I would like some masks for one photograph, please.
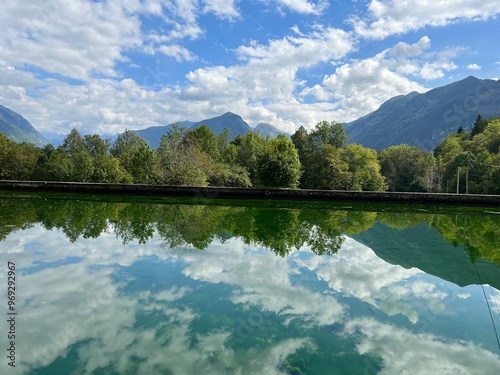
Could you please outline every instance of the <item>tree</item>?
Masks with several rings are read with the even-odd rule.
[[[157,167],[159,182],[171,185],[185,185],[206,186],[208,183],[208,177],[213,166],[208,155],[197,146],[183,141],[187,130],[175,125],[161,139],[158,151],[158,160]]]
[[[217,137],[213,131],[206,125],[202,125],[196,128],[188,130],[184,136],[183,141],[189,146],[195,146],[205,153],[211,157],[213,161],[218,162],[222,161],[222,159],[219,148],[219,141]]]
[[[253,132],[249,132],[243,135],[239,135],[230,143],[236,147],[235,158],[235,163],[243,167],[248,171],[250,179],[253,185],[257,185],[257,161],[264,149],[268,141],[261,136]]]
[[[301,173],[301,167],[297,151],[292,141],[285,136],[280,134],[276,139],[269,140],[266,144],[262,153],[257,156],[257,177],[259,184],[268,187],[291,188],[297,188]]]
[[[31,179],[36,166],[40,151],[36,146],[28,143],[16,143],[7,138],[7,136],[0,132],[0,179],[5,179],[26,180]]]
[[[305,164],[303,170],[304,175],[301,181],[301,186],[305,188],[334,190],[344,190],[349,188],[351,179],[351,175],[349,171],[349,167],[343,155],[342,149],[333,146],[325,143],[318,152],[316,151],[308,154],[305,158]]]
[[[305,188],[342,189],[346,188],[346,164],[340,161],[341,157],[339,152],[335,151],[345,147],[347,140],[347,135],[342,125],[334,121],[331,122],[323,121],[316,125],[315,129],[309,135],[303,125],[293,134],[291,138],[298,152],[302,168],[302,176],[300,182],[300,187]]]
[[[111,155],[118,159],[121,165],[131,176],[134,183],[153,183],[157,180],[155,175],[157,158],[156,151],[150,148],[146,141],[135,133],[129,130],[125,130],[125,132],[119,135],[110,151]]]
[[[323,144],[329,144],[336,147],[341,148],[345,147],[348,138],[344,128],[341,124],[334,121],[329,123],[326,121],[322,121],[316,125],[315,129],[310,133],[309,137],[313,146],[317,150],[319,150]]]
[[[427,190],[426,181],[428,168],[433,165],[433,156],[427,152],[415,146],[403,145],[392,146],[379,152],[379,157],[381,169],[381,174],[386,178],[388,185],[390,191],[423,191]]]
[[[377,157],[376,151],[357,144],[350,144],[342,151],[347,162],[351,176],[350,189],[352,190],[375,191],[382,191],[387,190],[387,185],[384,178],[380,172],[380,166]]]
[[[478,115],[474,123],[470,133],[470,137],[471,139],[476,135],[482,133],[485,129],[488,123],[488,121],[484,119],[483,119],[481,115]]]

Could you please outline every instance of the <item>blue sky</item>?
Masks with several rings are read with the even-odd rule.
[[[5,2],[0,17],[0,103],[22,114],[44,135],[65,134],[74,127],[84,133],[115,134],[126,129],[139,129],[185,120],[197,121],[230,111],[239,114],[252,126],[265,121],[291,133],[301,125],[311,128],[321,120],[348,122],[375,110],[388,98],[413,91],[421,92],[473,75],[479,78],[499,79],[500,75],[500,59],[498,46],[500,2],[496,0],[419,1],[375,0],[340,1],[304,0],[49,0],[43,1],[20,0]]]

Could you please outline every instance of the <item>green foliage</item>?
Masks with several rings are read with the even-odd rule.
[[[151,149],[145,140],[130,130],[127,130],[118,137],[110,150],[111,155],[118,159],[120,164],[131,176],[132,182],[137,183],[153,183],[157,180],[156,171],[157,156],[156,151]]]
[[[283,134],[272,140],[251,132],[236,137],[231,141],[227,128],[217,136],[207,125],[188,130],[175,125],[162,138],[158,151],[152,150],[144,140],[133,132],[127,130],[117,138],[113,145],[96,134],[82,136],[76,129],[72,129],[58,148],[49,145],[40,149],[30,144],[16,144],[0,133],[0,178],[5,179],[135,183],[180,185],[249,187],[262,186],[281,188],[296,188],[350,190],[454,192],[458,175],[461,193],[466,191],[464,179],[468,180],[469,193],[500,194],[500,118],[485,120],[478,116],[471,132],[460,131],[451,133],[435,149],[432,155],[415,146],[403,145],[393,146],[379,152],[357,145],[346,145],[347,137],[343,126],[336,122],[321,121],[310,133],[302,125],[289,139]]]
[[[429,186],[430,171],[434,171],[434,159],[432,155],[425,151],[415,146],[405,145],[396,145],[388,148],[379,152],[379,156],[381,171],[382,175],[386,178],[390,191],[415,191],[419,192],[431,189],[433,185]]]
[[[208,155],[196,144],[192,144],[185,140],[186,133],[185,129],[174,125],[166,135],[162,136],[158,150],[158,161],[157,168],[159,183],[170,185],[182,185],[205,186],[208,184],[209,171],[213,168],[213,164]]]
[[[378,162],[376,151],[364,147],[356,144],[351,144],[344,149],[343,153],[348,165],[351,178],[350,181],[350,190],[366,191],[382,191],[387,190],[387,185],[384,178],[380,173],[380,166]]]
[[[235,157],[234,159],[235,163],[245,168],[248,172],[253,185],[257,184],[257,168],[258,170],[257,162],[259,157],[265,149],[266,139],[255,133],[249,132],[242,136],[238,135],[231,143],[235,148]]]
[[[262,152],[257,155],[256,166],[257,164],[257,177],[259,184],[267,187],[288,188],[297,188],[301,173],[301,167],[299,157],[293,142],[283,135],[279,135],[276,139],[268,140]]]
[[[483,119],[481,115],[478,115],[474,123],[470,133],[470,137],[471,139],[476,135],[481,133],[484,132],[485,129],[488,123],[488,121],[484,119]]]
[[[315,129],[310,133],[309,138],[312,145],[316,150],[320,149],[322,145],[327,144],[340,148],[345,147],[348,138],[345,130],[342,125],[334,121],[329,123],[326,121],[322,121],[316,125]]]
[[[346,146],[347,136],[343,127],[334,121],[330,123],[324,121],[317,124],[315,128],[310,134],[301,126],[291,138],[298,151],[303,170],[300,186],[304,188],[314,189],[359,190],[383,190],[387,188],[383,177],[380,173],[380,168],[375,151],[363,147],[359,145],[350,145]]]
[[[443,169],[443,183],[449,186],[448,191],[455,192],[456,188],[457,174],[459,183],[459,192],[464,193],[467,191],[467,182],[469,193],[498,194],[500,182],[500,159],[499,155],[500,151],[500,118],[495,118],[486,120],[478,116],[470,134],[466,132],[462,134],[453,133],[448,136],[434,151],[435,156],[441,160]]]
[[[26,143],[15,143],[8,139],[6,135],[0,132],[0,179],[27,180],[32,179],[40,151],[36,146]]]
[[[96,182],[118,183],[121,182],[131,182],[131,177],[115,158],[109,152],[110,142],[102,139],[98,134],[81,136],[77,129],[72,129],[63,142],[55,152],[50,153],[49,159],[44,162],[49,165],[47,177],[53,177],[50,179],[65,181]]]

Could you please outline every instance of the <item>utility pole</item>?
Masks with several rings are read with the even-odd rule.
[[[466,194],[469,194],[468,187],[468,180],[469,168],[467,168],[466,171]]]
[[[466,194],[470,193],[469,192],[468,185],[468,177],[470,166],[470,156],[468,155],[466,175]]]
[[[458,167],[457,174],[457,183],[456,194],[459,194],[459,179],[460,171],[460,167]]]

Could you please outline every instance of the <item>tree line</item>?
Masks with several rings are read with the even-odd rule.
[[[160,204],[139,202],[134,198],[116,201],[93,199],[52,199],[49,194],[43,200],[20,197],[0,197],[0,217],[8,218],[9,225],[0,230],[0,241],[4,241],[11,233],[41,224],[46,230],[61,230],[71,243],[81,238],[97,238],[103,234],[110,234],[110,227],[115,236],[125,244],[134,241],[144,245],[154,238],[155,233],[159,235],[166,251],[189,247],[204,251],[216,239],[222,242],[236,236],[246,244],[263,247],[281,256],[287,256],[291,251],[307,246],[317,255],[334,255],[344,242],[344,234],[354,237],[372,228],[377,222],[398,230],[405,230],[423,224],[436,229],[448,243],[452,243],[462,251],[462,243],[472,262],[479,258],[500,264],[500,253],[497,246],[500,241],[500,217],[496,215],[463,215],[458,219],[454,213],[427,213],[406,211],[402,212],[380,209],[360,210],[360,206],[347,210],[330,205],[326,207],[321,205],[301,207],[300,205],[277,208],[257,203],[252,206],[203,205],[171,204],[162,199]]]
[[[145,140],[128,129],[112,143],[96,134],[82,136],[76,129],[72,129],[58,148],[48,145],[42,148],[26,143],[16,144],[0,132],[0,179],[95,182],[209,186],[296,188],[370,191],[407,191],[454,192],[457,179],[460,192],[500,194],[500,118],[485,120],[479,115],[471,131],[467,132],[460,128],[441,142],[432,153],[411,145],[396,145],[378,152],[357,144],[348,144],[346,131],[340,123],[323,121],[310,131],[301,126],[290,138],[284,135],[272,139],[250,132],[232,139],[228,129],[217,135],[207,126],[189,129],[174,125],[161,139],[158,149],[152,149]]]

